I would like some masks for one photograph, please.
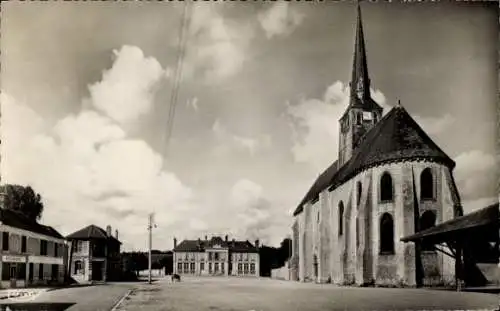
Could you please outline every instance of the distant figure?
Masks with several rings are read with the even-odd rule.
[[[181,280],[181,279],[180,275],[176,274],[173,274],[171,277],[172,282],[180,282]]]

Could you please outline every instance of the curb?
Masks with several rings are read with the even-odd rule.
[[[122,303],[134,290],[135,289],[129,289],[126,294],[118,300],[118,302],[114,304],[114,305],[110,310],[110,311],[114,311],[118,310],[118,309]]]

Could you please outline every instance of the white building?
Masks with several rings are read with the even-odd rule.
[[[295,220],[293,227],[293,262],[295,270],[292,274],[302,281],[331,282],[339,284],[368,284],[416,286],[423,285],[452,285],[455,281],[455,269],[453,259],[438,252],[430,245],[417,245],[400,242],[401,238],[464,214],[453,176],[454,161],[440,149],[399,103],[383,117],[382,108],[371,98],[369,78],[360,8],[358,4],[358,15],[349,104],[343,116],[338,121],[340,125],[338,159],[318,177],[294,212]]]
[[[19,213],[5,209],[0,209],[0,227],[1,237],[0,241],[1,263],[0,267],[1,283],[1,288],[7,288],[26,287],[38,285],[50,285],[63,284],[65,277],[65,265],[66,249],[64,237],[51,227],[43,225],[28,219]]]
[[[257,239],[254,246],[248,241],[237,241],[234,239],[229,242],[227,234],[223,240],[221,237],[212,237],[209,241],[206,236],[204,240],[200,239],[194,240],[184,240],[178,246],[174,237],[174,256],[173,260],[174,264],[174,273],[178,274],[199,275],[232,276],[247,276],[258,277],[260,264],[259,251],[259,242]]]

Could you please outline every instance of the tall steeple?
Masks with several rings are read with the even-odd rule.
[[[349,105],[339,121],[340,125],[339,156],[339,165],[342,165],[350,159],[354,150],[358,146],[361,137],[375,125],[381,118],[383,110],[371,97],[370,90],[370,81],[368,71],[367,61],[362,20],[360,5],[358,0],[357,7],[357,19],[354,54],[353,60],[352,75],[350,85],[350,98]]]
[[[361,9],[358,0],[357,7],[357,23],[355,45],[354,56],[353,61],[352,76],[350,85],[351,97],[355,96],[357,98],[362,102],[363,102],[370,97],[370,78],[369,80],[367,61],[365,45],[363,28],[362,21]]]

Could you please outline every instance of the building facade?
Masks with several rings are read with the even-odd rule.
[[[65,280],[65,263],[64,258],[66,253],[66,249],[64,237],[51,227],[43,225],[31,220],[16,212],[4,209],[0,209],[0,227],[1,237],[0,241],[1,259],[0,271],[2,288],[18,288],[35,286],[54,285],[63,284]]]
[[[70,247],[69,268],[69,274],[77,283],[102,282],[118,280],[122,272],[120,252],[121,243],[118,239],[118,230],[115,231],[115,236],[112,236],[110,226],[108,226],[106,231],[101,228],[94,225],[90,225],[67,236],[68,243]]]
[[[212,237],[209,241],[206,236],[204,240],[200,239],[196,240],[184,240],[178,246],[174,237],[174,257],[173,261],[174,265],[174,273],[184,275],[243,276],[258,277],[259,273],[260,260],[259,255],[259,242],[257,239],[254,245],[248,241],[237,241],[234,239],[229,242],[227,234],[223,240],[221,237]]]
[[[463,214],[459,196],[453,176],[454,162],[432,140],[399,103],[384,115],[383,110],[371,97],[370,86],[360,8],[358,3],[358,12],[353,69],[350,87],[350,102],[344,114],[340,119],[339,146],[338,159],[319,176],[294,212],[293,237],[292,274],[301,281],[329,282],[346,285],[355,284],[359,285],[368,284],[409,286],[453,284],[455,272],[453,259],[435,251],[431,246],[399,242],[401,237],[425,229]]]

